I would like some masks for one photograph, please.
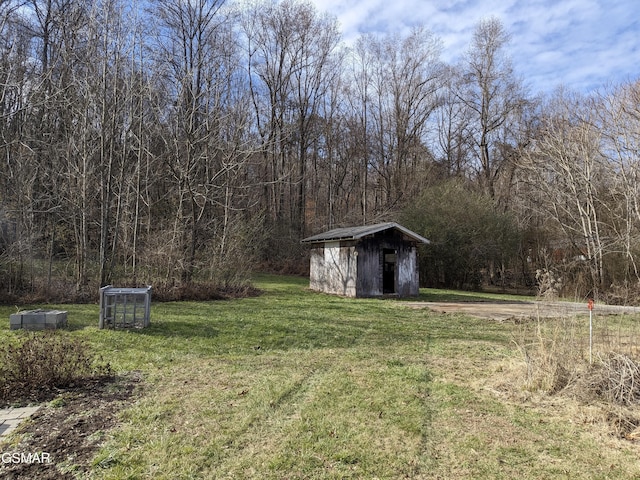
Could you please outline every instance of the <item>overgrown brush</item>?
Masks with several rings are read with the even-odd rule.
[[[617,348],[628,349],[628,333],[618,335],[617,342],[611,342],[612,336],[606,331],[600,336],[601,340],[597,347],[599,351],[590,363],[587,353],[589,347],[584,339],[585,333],[578,321],[567,318],[524,323],[514,340],[524,358],[526,366],[526,376],[522,382],[526,390],[540,392],[550,395],[559,394],[578,399],[587,404],[599,404],[603,413],[603,418],[619,437],[634,440],[640,439],[640,416],[637,412],[637,408],[640,403],[640,362],[631,355],[611,350]]]
[[[565,322],[542,322],[538,320],[536,324],[536,329],[533,333],[524,328],[514,341],[523,355],[526,365],[526,371],[525,388],[532,391],[542,391],[549,394],[557,393],[574,381],[579,375],[579,366],[584,363],[580,349],[574,348],[573,342],[569,341],[571,334],[571,330]]]
[[[57,390],[75,386],[89,379],[99,377],[112,376],[110,364],[99,361],[93,354],[87,343],[54,331],[47,331],[40,333],[31,333],[14,345],[5,345],[0,350],[0,404],[29,402],[43,400],[55,394]]]
[[[563,288],[563,283],[562,279],[558,274],[551,270],[545,269],[537,269],[535,275],[538,285],[538,296],[547,300],[557,300]]]
[[[595,368],[591,369],[591,373],[588,384],[594,393],[600,398],[608,402],[624,406],[631,406],[640,404],[640,363],[627,355],[612,352],[607,354],[597,356],[597,364]]]
[[[514,339],[525,360],[526,368],[525,388],[532,391],[541,391],[552,395],[570,387],[573,395],[587,399],[597,398],[606,402],[623,406],[636,405],[640,403],[640,365],[631,353],[635,346],[634,339],[629,330],[635,328],[632,321],[625,327],[620,320],[617,335],[612,334],[607,321],[599,321],[599,331],[594,333],[594,351],[598,351],[591,363],[587,354],[589,347],[588,326],[584,320],[577,318],[560,318],[523,323]],[[621,353],[628,350],[629,354]]]

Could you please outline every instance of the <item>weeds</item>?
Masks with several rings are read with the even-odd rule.
[[[597,405],[602,413],[602,417],[617,437],[636,441],[640,436],[640,417],[635,410],[640,403],[640,363],[633,355],[637,351],[634,322],[621,317],[612,331],[608,321],[600,322],[593,348],[597,351],[592,364],[588,358],[588,333],[581,318],[542,320],[521,325],[514,340],[524,358],[526,366],[526,375],[523,381],[524,387],[528,391],[574,398],[584,404]]]
[[[557,300],[563,287],[562,279],[558,274],[546,269],[538,270],[536,272],[536,279],[538,283],[538,295],[547,300]]]
[[[533,334],[525,327],[518,332],[519,338],[513,339],[525,359],[526,367],[526,373],[525,388],[531,391],[542,391],[549,394],[557,393],[566,387],[577,378],[579,368],[584,362],[582,355],[581,348],[576,348],[574,335],[570,324],[565,321],[542,321],[538,319]]]

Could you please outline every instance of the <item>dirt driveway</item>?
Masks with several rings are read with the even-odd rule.
[[[497,302],[402,302],[403,304],[412,308],[428,308],[439,313],[461,313],[481,318],[486,318],[498,320],[504,320],[518,318],[545,318],[588,315],[587,303],[557,302],[538,301],[534,302]],[[640,314],[640,307],[613,306],[596,304],[593,311],[594,315]]]

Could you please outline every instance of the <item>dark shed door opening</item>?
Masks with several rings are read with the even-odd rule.
[[[395,279],[396,277],[397,251],[392,249],[383,249],[383,294],[392,294],[396,293]]]

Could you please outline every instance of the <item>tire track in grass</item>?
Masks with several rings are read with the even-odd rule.
[[[224,455],[209,473],[217,478],[308,478],[327,475],[337,478],[393,478],[422,472],[424,463],[413,456],[424,453],[425,432],[431,419],[423,410],[428,399],[423,396],[416,400],[415,387],[430,381],[421,362],[408,358],[392,362],[384,352],[371,353],[363,350],[333,351],[327,350],[304,354],[298,352],[278,368],[294,370],[291,380],[273,396],[254,409],[255,414],[229,436]]]
[[[266,469],[264,465],[255,465],[261,454],[267,454],[282,443],[281,439],[287,435],[288,428],[292,423],[300,420],[301,407],[308,396],[312,395],[317,384],[332,371],[331,363],[323,358],[318,358],[317,354],[310,358],[299,358],[299,352],[293,354],[298,358],[292,360],[295,371],[291,377],[291,382],[274,396],[254,394],[256,398],[250,403],[255,412],[249,419],[228,435],[221,460],[216,467],[218,474],[215,478],[237,478],[250,477],[256,473],[255,469],[262,471]],[[246,396],[252,396],[252,389],[248,389]]]

